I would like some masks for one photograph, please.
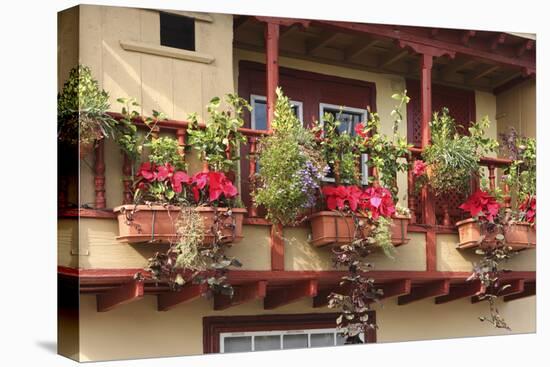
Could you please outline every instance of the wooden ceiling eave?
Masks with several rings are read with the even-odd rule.
[[[218,311],[249,302],[262,301],[265,309],[274,309],[302,299],[311,299],[312,307],[326,307],[328,294],[342,290],[339,284],[341,277],[346,273],[339,271],[254,271],[238,270],[227,273],[228,281],[234,285],[235,293],[233,298],[221,295],[214,295],[213,307]],[[171,291],[166,284],[157,284],[152,279],[135,280],[134,275],[143,269],[74,269],[58,266],[58,274],[61,278],[78,279],[80,286],[80,293],[97,295],[98,312],[104,312],[124,304],[142,299],[145,294],[156,295],[158,299],[158,311],[167,311],[204,295],[207,291],[206,287],[192,284],[186,285],[178,292]],[[433,299],[436,304],[440,304],[471,297],[473,303],[482,290],[478,281],[466,282],[469,273],[465,272],[388,271],[373,271],[368,274],[377,281],[376,286],[383,290],[382,301],[397,297],[398,304],[403,305],[425,299]],[[504,284],[511,284],[503,295],[505,302],[536,294],[536,272],[522,271],[505,273],[501,278]]]

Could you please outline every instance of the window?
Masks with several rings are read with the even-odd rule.
[[[356,135],[355,131],[355,127],[360,123],[367,121],[368,115],[368,111],[364,109],[338,106],[329,104],[321,103],[320,106],[320,112],[321,120],[325,113],[333,114],[340,123],[339,130],[340,134],[351,134],[352,136]],[[364,186],[368,184],[368,168],[367,164],[368,158],[366,154],[361,155],[361,171],[362,175],[361,182]],[[334,178],[332,173],[329,173],[324,179],[325,181],[334,182]]]
[[[277,350],[322,347],[344,345],[346,339],[335,328],[328,329],[291,330],[283,331],[264,331],[246,332],[220,333],[220,353],[226,353],[256,351]]]
[[[341,334],[336,328],[336,318],[340,315],[336,313],[309,313],[307,314],[263,315],[237,316],[212,316],[203,318],[203,347],[204,353],[227,353],[251,351],[291,349],[343,345],[345,341]],[[370,329],[366,334],[361,336],[362,340],[368,343],[376,343],[376,329]],[[376,315],[373,310],[369,315],[369,319],[376,323]]]
[[[161,12],[160,13],[160,39],[161,45],[186,50],[195,51],[195,20],[192,18]]]
[[[267,108],[266,97],[257,95],[251,95],[250,99],[253,109],[251,115],[251,128],[259,130],[267,130]],[[303,122],[303,106],[302,102],[296,101],[291,101],[293,111],[299,120]]]

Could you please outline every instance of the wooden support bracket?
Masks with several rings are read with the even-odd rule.
[[[133,280],[118,287],[97,295],[97,312],[105,312],[110,310],[117,306],[141,299],[144,294],[144,284],[142,280]]]
[[[524,288],[522,292],[511,294],[504,296],[504,301],[506,302],[531,296],[536,295],[536,283],[526,283],[528,284],[524,284]]]
[[[479,280],[475,280],[463,284],[459,284],[451,286],[449,294],[441,296],[435,298],[435,304],[441,304],[449,302],[463,298],[477,296],[483,292],[483,286]]]
[[[266,294],[267,283],[265,280],[234,287],[234,294],[232,298],[228,296],[219,294],[215,295],[214,300],[214,310],[223,310],[235,306],[259,299],[265,298]]]
[[[159,294],[157,300],[157,305],[158,311],[167,311],[180,304],[185,302],[190,301],[201,296],[206,292],[207,288],[207,284],[191,284],[185,286],[178,291],[173,291]]]
[[[264,309],[273,309],[299,300],[305,297],[313,297],[317,296],[318,290],[318,282],[315,278],[310,280],[302,281],[293,285],[270,290],[267,294],[264,300]]]
[[[440,280],[424,284],[413,289],[410,294],[401,296],[398,299],[398,304],[401,305],[409,304],[409,303],[427,298],[443,296],[449,294],[450,285],[450,281],[447,279],[443,280]]]
[[[506,296],[523,292],[524,290],[524,280],[522,279],[515,279],[508,281],[504,282],[504,285],[509,285],[509,287],[504,290],[500,293],[500,296]],[[477,303],[483,301],[483,300],[476,296],[471,297],[471,303]]]

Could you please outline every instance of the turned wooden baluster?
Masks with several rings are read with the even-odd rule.
[[[95,194],[95,209],[101,209],[106,208],[105,185],[105,173],[104,150],[104,141],[102,138],[97,144],[95,150],[94,174]]]
[[[494,191],[496,187],[495,174],[495,166],[493,165],[489,165],[488,168],[489,174],[489,178],[490,190],[493,191]]]
[[[407,179],[408,177],[408,194],[407,192],[408,200],[408,206],[410,213],[411,216],[410,221],[411,225],[416,223],[416,204],[415,189],[415,185],[414,176],[412,168],[410,168],[409,167]]]
[[[256,174],[257,162],[256,164],[257,148],[257,137],[248,137],[249,151],[249,189],[251,193],[255,186]],[[249,205],[248,212],[249,217],[257,217],[258,215],[257,207],[254,204],[252,200]]]
[[[130,204],[133,202],[132,183],[132,161],[126,153],[123,153],[123,164],[122,168],[123,180],[122,179],[123,187],[123,204]]]
[[[184,162],[185,159],[185,147],[186,141],[185,143],[186,137],[186,129],[177,129],[176,134],[177,139],[178,143],[178,153],[181,157]]]
[[[373,179],[374,177],[373,183],[373,187],[379,187],[379,176],[378,169],[375,167],[373,167],[372,169]]]
[[[449,208],[449,204],[448,200],[444,200],[442,201],[443,219],[443,226],[451,226],[452,224],[450,216]]]

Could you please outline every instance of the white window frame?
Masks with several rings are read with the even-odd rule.
[[[290,102],[292,106],[296,106],[298,109],[298,116],[299,120],[303,123],[303,102],[291,100]],[[252,94],[250,96],[250,104],[253,108],[254,106],[256,101],[268,102],[265,96]],[[251,127],[252,129],[256,129],[255,115],[252,111],[251,116]]]
[[[343,332],[335,328],[325,328],[323,329],[315,329],[293,330],[258,331],[250,332],[230,332],[220,333],[220,353],[225,353],[225,347],[224,342],[226,337],[251,337],[251,352],[255,352],[255,336],[266,336],[279,335],[280,339],[280,350],[287,350],[283,348],[283,335],[307,335],[308,345],[307,349],[311,348],[311,335],[314,334],[333,333],[333,346],[337,346],[336,341],[336,335]],[[365,337],[363,333],[361,333],[360,337],[365,343]]]
[[[363,117],[361,122],[366,122],[368,118],[368,110],[364,109],[337,105],[325,103],[320,103],[319,108],[319,115],[322,127],[324,127],[324,121],[323,117],[325,108],[338,110],[342,110],[342,112],[360,113]],[[368,154],[361,154],[361,185],[368,185],[368,178],[369,180],[368,171]],[[323,177],[323,181],[328,182],[335,182],[335,179],[330,177]]]

